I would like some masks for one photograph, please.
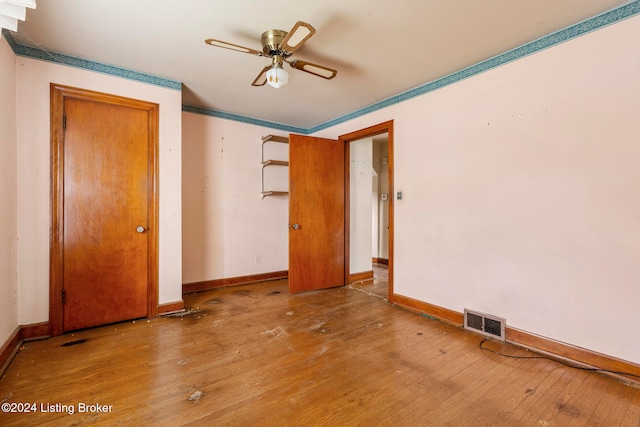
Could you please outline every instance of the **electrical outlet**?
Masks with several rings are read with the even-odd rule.
[[[256,256],[255,259],[255,264],[260,264],[261,262],[261,258],[260,256]]]

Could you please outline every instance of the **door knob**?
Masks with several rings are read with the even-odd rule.
[[[145,230],[146,229],[142,226],[137,226],[136,231],[139,233],[143,233]]]
[[[295,222],[292,226],[292,228],[295,230],[297,230],[301,227],[296,223]]]

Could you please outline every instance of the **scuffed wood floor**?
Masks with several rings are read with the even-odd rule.
[[[512,360],[479,349],[481,336],[400,309],[355,289],[339,288],[289,296],[286,281],[277,281],[187,295],[184,302],[195,310],[183,317],[169,317],[110,325],[37,342],[26,342],[0,381],[0,399],[10,403],[37,403],[38,413],[0,414],[0,426],[16,425],[265,426],[423,426],[427,425],[470,426],[575,426],[640,426],[640,390],[599,374],[571,369],[548,360]],[[523,349],[492,341],[488,346],[510,354],[531,355]],[[112,406],[110,413],[77,413],[82,404]],[[40,412],[41,405],[71,405],[75,413]]]

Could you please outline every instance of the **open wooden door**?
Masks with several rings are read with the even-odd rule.
[[[340,141],[292,134],[289,139],[290,202],[289,207],[289,289],[291,293],[335,287],[344,285],[345,252],[344,169],[344,143]]]

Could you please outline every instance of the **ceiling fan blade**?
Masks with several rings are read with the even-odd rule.
[[[329,80],[335,77],[337,73],[337,70],[315,64],[313,64],[303,60],[294,60],[289,62],[290,66],[294,68]]]
[[[263,52],[253,49],[238,45],[226,42],[213,39],[206,39],[204,42],[212,46],[224,48],[236,51],[250,54],[260,56],[264,56]]]
[[[288,33],[286,37],[282,41],[279,46],[281,50],[290,54],[294,52],[304,44],[316,31],[311,25],[302,21],[298,21]]]
[[[266,72],[272,67],[270,66],[265,66],[263,69],[255,79],[252,83],[252,86],[263,86],[267,83]]]

